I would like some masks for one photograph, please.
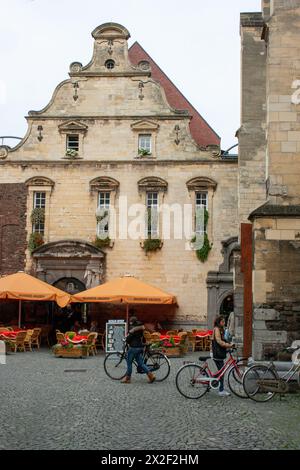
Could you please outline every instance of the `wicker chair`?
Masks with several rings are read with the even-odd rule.
[[[40,344],[39,337],[40,339],[41,328],[34,328],[33,331],[31,338],[31,346],[37,346],[38,350],[40,348]]]
[[[65,341],[65,339],[66,339],[64,334],[61,332],[57,330],[56,331],[56,337],[57,343],[59,343],[63,341]]]
[[[179,332],[178,335],[180,338],[180,340],[183,336],[187,336],[187,332],[185,331],[181,331],[183,332]]]
[[[96,341],[98,334],[99,333],[93,332],[88,335],[86,344],[88,348],[88,350],[87,354],[89,355],[90,352],[94,355],[98,354],[97,353],[96,345]]]
[[[212,337],[210,336],[206,336],[208,337],[204,337],[204,350],[206,351],[210,351],[211,349],[211,345]]]
[[[152,333],[151,336],[151,343],[155,343],[159,341],[160,339],[160,334],[158,333]]]
[[[0,327],[0,333],[10,331],[7,327]]]
[[[96,350],[98,347],[99,349],[102,348],[105,352],[105,332],[97,332],[96,346]]]
[[[203,337],[198,337],[200,336],[196,337],[195,338],[195,350],[204,351],[205,351],[205,338]]]
[[[169,336],[177,336],[178,334],[178,330],[170,330],[165,333]]]
[[[11,346],[15,353],[18,349],[21,350],[26,351],[25,342],[26,337],[27,333],[26,331],[21,331],[18,333],[17,334],[15,339],[10,339]]]
[[[148,332],[150,331],[144,331],[143,336],[144,334],[144,338],[146,342],[146,344],[151,344],[152,342],[152,337],[151,333]]]
[[[26,331],[26,336],[24,341],[25,347],[26,348],[28,348],[31,352],[32,350],[32,346],[31,339],[33,334],[33,330],[30,330],[30,329]]]
[[[190,331],[187,332],[188,342],[188,350],[194,352],[195,350],[196,342],[196,338],[192,332]]]

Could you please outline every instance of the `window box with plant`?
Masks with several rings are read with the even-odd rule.
[[[30,236],[28,244],[28,248],[31,254],[36,248],[44,244],[44,239],[42,234],[38,232],[33,232]]]
[[[72,159],[74,159],[78,157],[78,151],[74,149],[69,148],[66,150],[65,157]]]
[[[144,249],[145,253],[156,251],[162,248],[163,244],[162,240],[158,238],[147,238],[141,242],[141,247]]]
[[[139,148],[138,151],[138,155],[142,157],[145,156],[151,156],[151,152],[148,150],[144,148]]]

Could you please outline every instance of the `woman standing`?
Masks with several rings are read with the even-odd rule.
[[[223,316],[218,316],[215,320],[212,341],[212,347],[213,357],[216,365],[219,371],[223,367],[224,363],[224,359],[226,358],[227,350],[232,348],[235,345],[232,343],[228,343],[224,340],[225,324],[225,320]],[[219,396],[228,396],[231,394],[224,390],[224,376],[220,379],[219,392]]]

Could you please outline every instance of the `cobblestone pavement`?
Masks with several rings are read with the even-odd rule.
[[[1,421],[0,434],[0,449],[99,449],[103,450],[130,449],[158,450],[245,449],[300,449],[300,394],[287,395],[282,401],[277,396],[270,403],[257,403],[232,396],[223,398],[211,391],[199,400],[187,400],[178,393],[174,381],[176,372],[184,359],[171,359],[171,374],[165,382],[148,384],[145,375],[133,375],[133,384],[125,385],[111,380],[105,375],[103,367],[104,354],[83,359],[56,358],[47,350],[7,355],[7,365],[0,365],[1,395],[0,410]],[[86,369],[86,372],[65,372],[66,369]]]

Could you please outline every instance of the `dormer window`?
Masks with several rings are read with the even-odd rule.
[[[61,136],[61,149],[64,154],[64,158],[72,159],[75,158],[82,158],[84,152],[84,148],[83,146],[84,142],[84,138],[87,133],[88,129],[88,125],[78,121],[75,120],[64,122],[57,127]]]
[[[109,70],[113,69],[115,67],[115,63],[114,60],[109,59],[109,61],[108,59],[105,63],[105,67]]]
[[[150,155],[151,153],[151,134],[139,134],[138,145],[138,153],[144,155]]]
[[[79,150],[79,135],[77,134],[68,134],[66,137],[66,150],[74,150],[78,152]]]

